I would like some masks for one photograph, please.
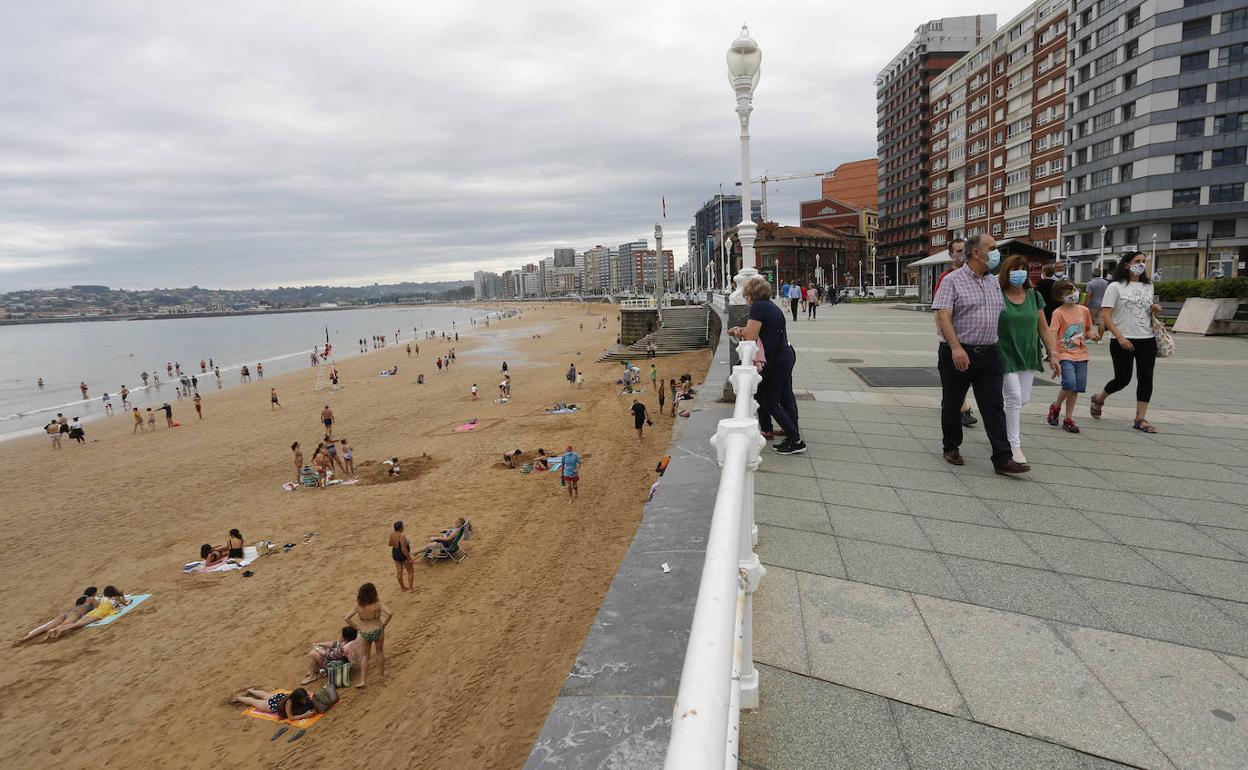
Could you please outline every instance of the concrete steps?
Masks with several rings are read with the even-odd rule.
[[[653,341],[656,356],[674,355],[708,347],[707,330],[708,308],[700,305],[662,309],[660,329],[627,346],[617,345],[599,357],[598,361],[618,361],[645,358],[648,344]]]

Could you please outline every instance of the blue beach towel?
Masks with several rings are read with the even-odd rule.
[[[144,594],[140,595],[128,596],[130,600],[129,604],[119,609],[118,612],[88,625],[88,627],[93,627],[104,626],[112,623],[131,611],[151,597],[151,594]]]

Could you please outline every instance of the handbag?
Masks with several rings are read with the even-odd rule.
[[[1175,342],[1173,336],[1160,319],[1154,317],[1152,320],[1153,331],[1157,349],[1157,357],[1164,358],[1172,357],[1175,352]]]
[[[757,340],[754,358],[752,362],[757,372],[761,374],[766,364],[766,356],[762,345],[761,340]]]
[[[326,712],[339,701],[339,697],[336,686],[331,680],[329,684],[321,687],[314,695],[312,699],[313,705],[317,712],[322,714]]]
[[[327,668],[328,680],[336,687],[350,687],[350,674],[351,664],[346,661],[338,661],[330,664]]]

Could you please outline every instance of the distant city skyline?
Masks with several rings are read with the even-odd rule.
[[[291,4],[186,3],[82,9],[51,4],[14,7],[0,37],[6,51],[0,70],[10,87],[0,101],[0,288],[9,290],[93,283],[131,289],[198,284],[232,288],[470,279],[476,269],[500,272],[568,247],[577,251],[649,237],[659,221],[680,265],[695,211],[718,191],[737,193],[737,128],[723,54],[744,20],[765,51],[752,124],[754,175],[824,170],[875,153],[874,76],[926,18],[989,12],[1008,19],[1026,3],[987,5],[958,0],[936,7],[906,0],[884,14],[812,2],[766,11],[748,2],[668,4],[646,2],[601,9],[571,2],[499,6],[473,1],[444,6],[355,6],[294,13]],[[798,201],[818,197],[818,179],[773,185],[768,197],[770,218],[795,224]]]

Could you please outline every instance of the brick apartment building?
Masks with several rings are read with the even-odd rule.
[[[929,91],[932,81],[966,53],[978,47],[996,28],[996,16],[984,15],[944,18],[927,22],[918,28],[913,39],[877,76],[878,185],[880,224],[878,253],[884,260],[900,258],[902,266],[928,254],[928,193]],[[882,266],[876,272],[882,279],[884,272]]]
[[[855,205],[865,209],[878,210],[878,159],[871,158],[840,164],[830,175],[822,179],[821,196]]]
[[[943,252],[951,239],[990,232],[998,240],[1019,239],[1049,251],[1054,251],[1063,176],[1067,10],[1066,0],[1038,0],[935,79],[931,88],[931,142],[927,168],[930,184],[929,253]]]

